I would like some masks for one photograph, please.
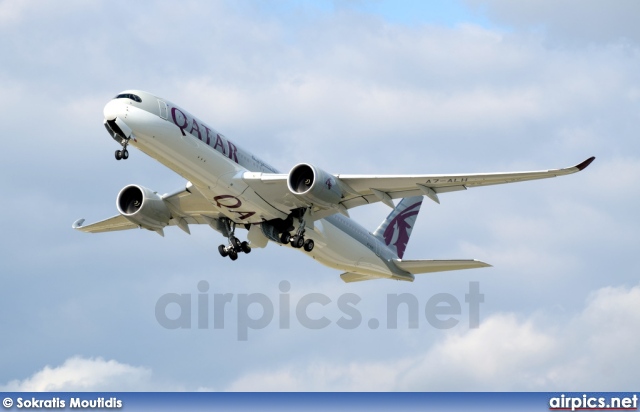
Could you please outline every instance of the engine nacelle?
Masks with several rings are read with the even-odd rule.
[[[288,189],[295,195],[310,203],[321,205],[325,207],[334,207],[340,202],[343,197],[343,193],[338,181],[334,176],[314,166],[307,164],[298,164],[291,169],[287,181]]]
[[[126,218],[132,222],[148,230],[159,230],[167,226],[171,217],[170,211],[164,201],[156,192],[138,185],[130,185],[123,188],[118,194],[116,203],[118,211]]]

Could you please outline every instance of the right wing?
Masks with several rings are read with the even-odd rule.
[[[189,234],[188,224],[208,224],[216,230],[220,231],[225,230],[218,225],[218,218],[222,216],[221,212],[215,205],[210,202],[196,189],[189,183],[187,188],[163,197],[171,212],[171,218],[169,222],[169,226],[176,225]],[[96,233],[125,230],[139,228],[138,225],[130,221],[121,215],[117,215],[110,218],[84,226],[85,219],[80,219],[73,223],[72,228],[87,233]]]

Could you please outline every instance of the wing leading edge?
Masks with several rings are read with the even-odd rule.
[[[465,190],[469,188],[534,180],[543,179],[572,174],[585,169],[596,157],[592,157],[576,165],[565,168],[535,171],[469,174],[431,175],[352,175],[339,174],[335,176],[359,194],[356,196],[345,197],[342,203],[347,209],[358,206],[384,200],[380,197],[380,192],[394,199],[420,195],[424,195],[439,203],[438,194],[456,191]]]
[[[79,219],[73,223],[72,228],[87,233],[99,233],[131,229],[138,228],[138,226],[121,215],[117,215],[107,219],[84,226],[85,219]]]
[[[585,169],[596,157],[591,157],[576,165],[564,168],[534,171],[497,173],[409,175],[362,175],[340,174],[333,175],[344,188],[344,196],[340,202],[340,206],[346,209],[381,201],[388,205],[392,205],[391,199],[395,199],[423,195],[439,203],[439,194],[456,191],[465,190],[469,188],[550,178],[572,174]],[[243,175],[243,180],[257,192],[262,194],[272,204],[291,209],[298,207],[310,206],[292,194],[287,187],[288,174],[276,174],[248,172]],[[324,215],[318,214],[319,218]]]

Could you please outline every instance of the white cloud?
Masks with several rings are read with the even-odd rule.
[[[301,367],[287,367],[266,373],[254,372],[240,378],[227,387],[225,391],[368,391],[387,391],[392,390],[396,387],[400,372],[410,367],[409,360],[401,360],[391,366],[383,362],[356,362],[340,364],[318,361],[309,363]]]
[[[475,6],[495,20],[521,28],[543,29],[555,41],[559,41],[563,43],[586,44],[597,42],[614,42],[622,40],[640,41],[640,31],[637,24],[637,17],[640,11],[640,4],[634,0],[617,0],[615,4],[594,0],[540,0],[529,2],[515,2],[507,0],[466,0],[470,4]]]
[[[555,314],[538,312],[526,317],[510,313],[497,313],[482,321],[479,328],[454,332],[421,353],[396,359],[342,362],[317,356],[304,363],[293,363],[268,370],[247,372],[226,386],[213,388],[229,391],[456,391],[482,390],[552,391],[557,389],[587,391],[617,391],[631,390],[640,377],[640,361],[636,355],[640,340],[636,331],[640,321],[640,285],[633,287],[606,287],[593,292],[580,314],[558,318]],[[0,387],[0,391],[121,391],[182,390],[190,385],[167,384],[159,381],[148,368],[97,358],[72,357],[57,367],[46,366],[25,380],[14,380]],[[396,353],[391,347],[383,350],[387,359]],[[206,387],[194,386],[198,390],[213,390]]]
[[[20,1],[0,0],[0,23],[4,24],[19,23],[28,16],[35,14],[50,15],[65,14],[80,9],[91,8],[95,6],[77,0],[73,0],[62,3],[55,4],[51,2],[40,0],[24,0]]]
[[[640,341],[636,330],[640,322],[640,285],[632,288],[602,288],[593,294],[580,314],[562,321],[550,314],[538,313],[523,319],[512,313],[496,314],[483,321],[478,329],[454,333],[419,355],[389,361],[338,363],[333,360],[317,360],[301,365],[288,365],[272,371],[250,373],[238,379],[225,389],[234,391],[249,390],[268,391],[329,390],[340,391],[395,390],[463,391],[474,390],[564,390],[609,391],[632,390],[640,377],[640,362],[635,354]]]
[[[24,14],[30,9],[35,7],[38,4],[34,1],[29,1],[29,0],[17,2],[9,0],[0,1],[0,22],[5,23],[14,22],[19,21]]]
[[[152,382],[152,372],[147,368],[128,365],[112,360],[105,360],[99,357],[95,358],[72,357],[68,359],[61,365],[56,367],[46,366],[41,370],[35,373],[30,377],[23,380],[14,380],[0,387],[0,391],[32,391],[36,392],[43,391],[140,391],[158,389]]]
[[[604,196],[613,198],[620,202],[627,201],[631,201],[634,191],[630,189],[635,186],[640,179],[640,158],[632,156],[631,152],[626,154],[606,159],[599,159],[602,164],[598,166],[607,171],[607,173],[595,173],[588,176],[589,186],[597,188],[599,193]]]
[[[520,29],[497,31],[474,26],[400,25],[357,12],[319,13],[300,11],[263,15],[257,3],[160,2],[153,8],[144,3],[116,2],[67,3],[3,1],[0,5],[3,55],[10,56],[0,70],[1,109],[4,117],[3,188],[8,195],[2,259],[12,284],[0,307],[12,315],[1,325],[12,332],[3,343],[2,381],[26,375],[24,358],[41,366],[68,355],[70,336],[57,333],[61,326],[76,332],[74,353],[109,353],[116,359],[135,359],[160,374],[197,386],[223,387],[243,373],[229,389],[267,387],[265,370],[276,370],[270,389],[402,389],[412,375],[432,388],[485,387],[467,363],[480,364],[497,386],[523,388],[580,381],[586,360],[623,343],[609,340],[609,347],[581,329],[594,315],[585,311],[563,326],[575,332],[574,350],[567,354],[569,332],[515,314],[558,305],[577,312],[587,291],[637,279],[638,191],[633,189],[639,176],[637,130],[640,117],[637,77],[640,61],[636,46],[625,43],[595,45],[589,48],[550,48],[544,38]],[[215,248],[223,238],[203,226],[191,236],[169,230],[166,238],[142,231],[86,237],[69,229],[74,218],[100,219],[115,213],[113,199],[124,184],[139,183],[163,193],[182,187],[183,179],[137,151],[127,163],[113,161],[114,144],[102,127],[102,107],[118,90],[140,87],[174,101],[283,171],[300,161],[313,162],[327,171],[349,173],[421,173],[498,171],[565,166],[595,154],[598,160],[581,174],[543,182],[473,190],[442,196],[443,205],[426,204],[408,251],[415,258],[475,257],[495,265],[493,269],[421,277],[412,285],[389,283],[343,285],[335,272],[281,248],[258,251],[235,263],[218,258]],[[390,362],[389,357],[413,352],[424,331],[405,331],[413,343],[386,335],[374,344],[391,349],[377,352],[363,333],[349,334],[353,348],[342,348],[341,354],[321,342],[342,340],[341,331],[274,333],[271,347],[257,337],[239,346],[233,341],[221,351],[210,349],[219,336],[210,331],[163,331],[152,318],[154,300],[164,292],[193,290],[199,279],[211,279],[213,291],[261,292],[276,285],[284,276],[310,290],[357,291],[367,298],[393,291],[430,294],[465,279],[481,278],[493,313],[480,330],[452,336],[418,356]],[[122,371],[134,388],[159,384],[141,367],[94,359],[74,358],[12,385],[31,384],[82,362]],[[376,205],[351,214],[373,230],[388,210]],[[608,13],[633,15],[622,2],[598,6],[621,9],[594,13],[591,1],[592,19]],[[114,323],[129,336],[127,344],[114,344],[109,325]],[[620,364],[611,373],[602,360],[599,371],[620,381]],[[46,350],[24,351],[24,342],[36,339]],[[295,353],[300,364],[278,369]],[[637,332],[625,329],[627,342],[638,342]],[[546,14],[558,11],[550,3],[541,2]],[[98,333],[86,335],[86,324]],[[599,23],[616,26],[614,18]],[[68,321],[81,316],[83,325]],[[465,352],[482,354],[479,361]]]
[[[640,285],[629,289],[622,287],[607,287],[599,290],[590,297],[588,305],[584,311],[569,324],[566,330],[559,331],[558,335],[564,342],[564,351],[558,360],[558,364],[549,369],[548,380],[554,387],[563,387],[576,390],[633,390],[633,384],[640,379],[640,360],[637,355],[637,349],[640,344],[640,337],[637,332],[640,322]]]

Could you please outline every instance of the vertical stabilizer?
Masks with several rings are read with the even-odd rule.
[[[403,198],[396,207],[380,225],[373,234],[388,246],[387,247],[396,253],[399,258],[403,257],[407,245],[423,200],[422,196]]]

